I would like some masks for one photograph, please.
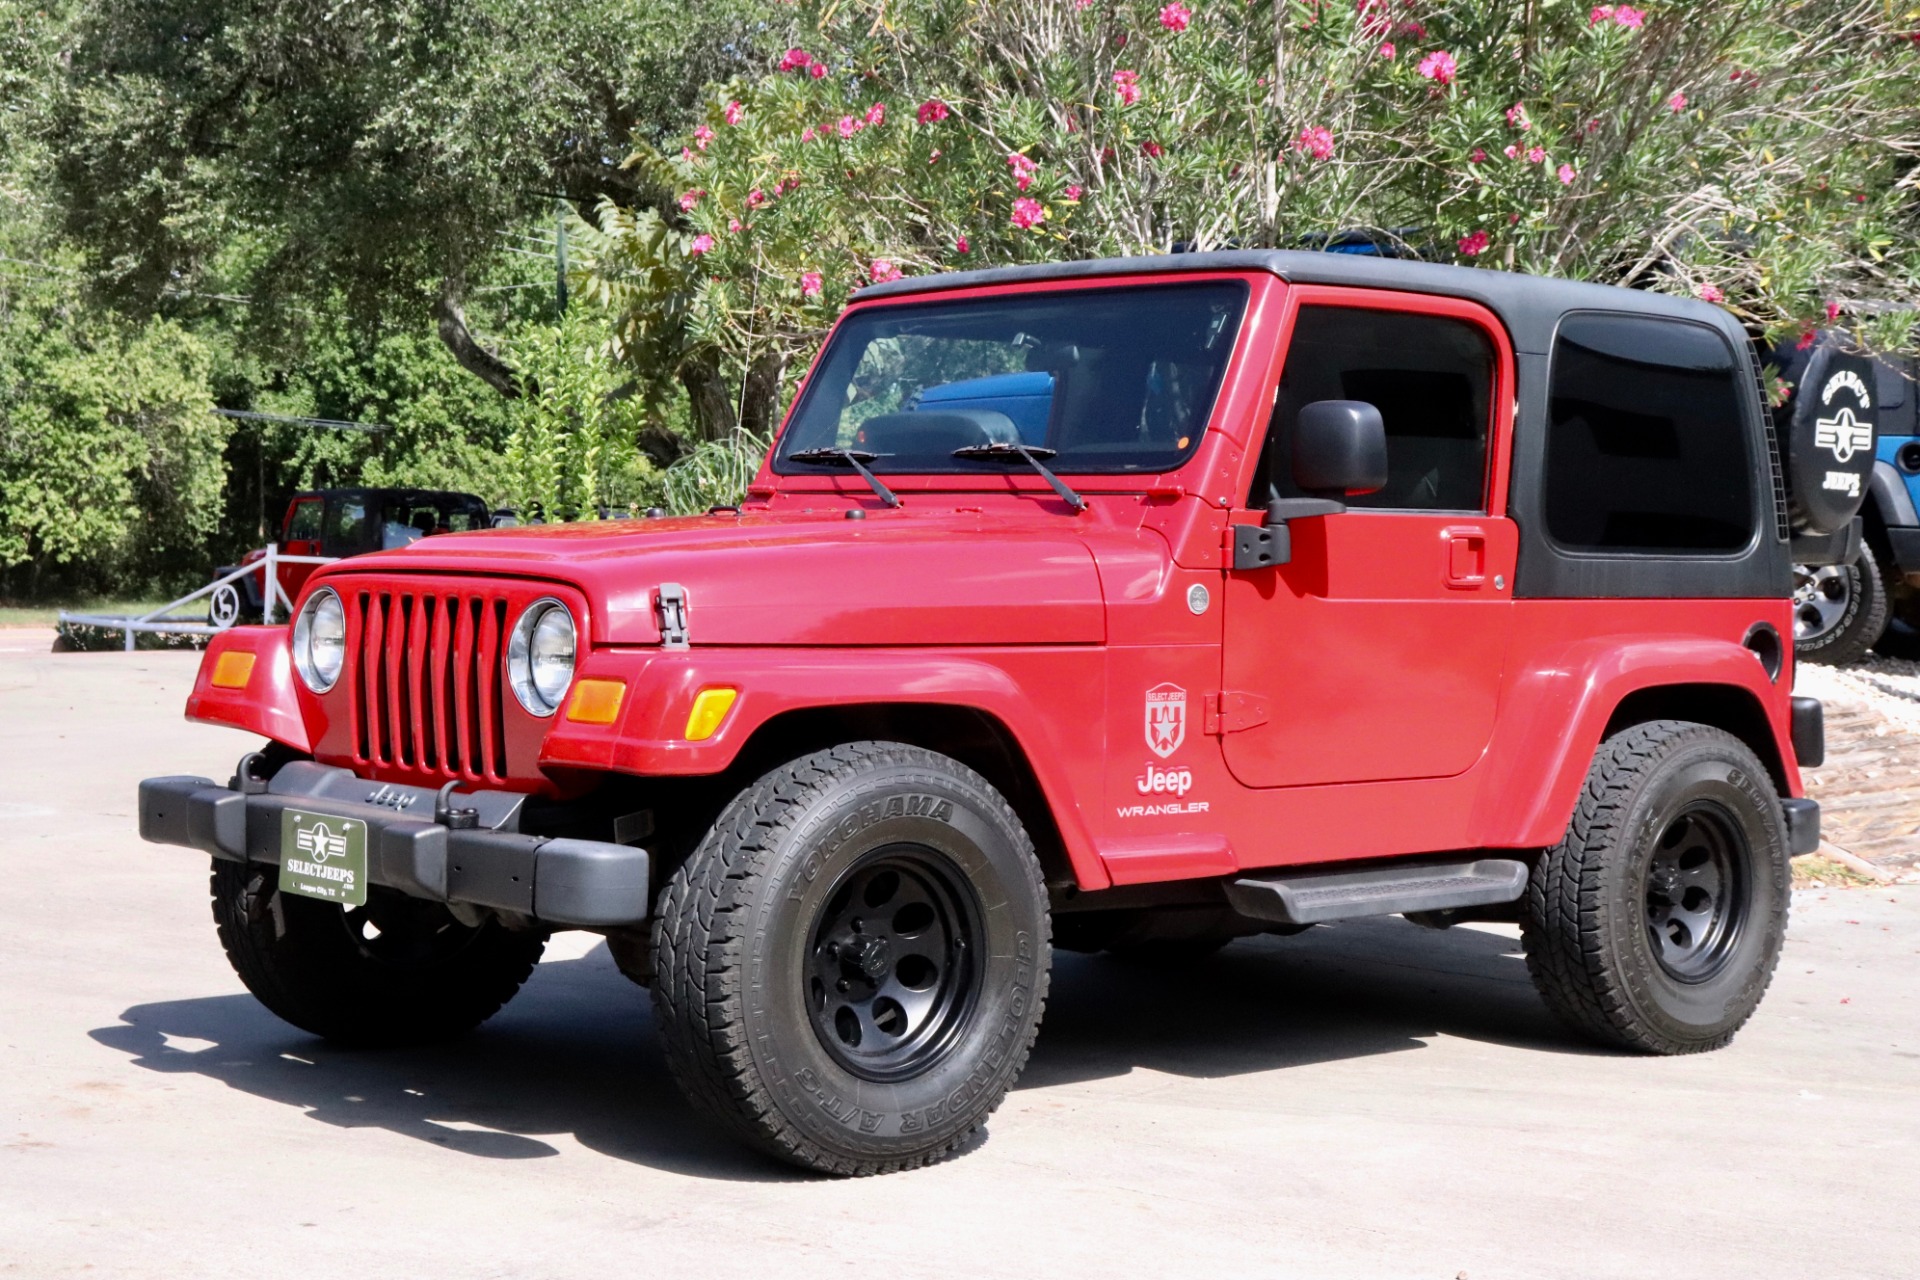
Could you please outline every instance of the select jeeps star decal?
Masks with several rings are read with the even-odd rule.
[[[1145,697],[1145,735],[1147,747],[1163,760],[1170,756],[1184,743],[1187,714],[1187,696],[1184,688],[1170,683],[1162,683],[1147,691]]]
[[[1856,415],[1854,405],[1842,405],[1835,415],[1816,419],[1815,447],[1827,449],[1841,465],[1849,462],[1857,452],[1872,449],[1874,442],[1874,430],[1871,422],[1860,420]],[[1853,370],[1842,370],[1830,378],[1822,390],[1821,399],[1822,406],[1830,406],[1837,394],[1850,391],[1862,413],[1872,408],[1870,395],[1862,379]]]

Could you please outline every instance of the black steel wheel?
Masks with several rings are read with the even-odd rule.
[[[853,1075],[878,1082],[918,1074],[951,1049],[977,999],[981,969],[973,960],[982,944],[981,912],[975,893],[951,862],[931,848],[904,845],[882,848],[845,873],[815,923],[807,997],[814,1027],[830,1054]]]
[[[1679,982],[1699,982],[1718,974],[1736,948],[1749,905],[1744,880],[1746,859],[1732,817],[1711,802],[1700,802],[1684,809],[1669,822],[1658,838],[1645,872],[1645,896],[1648,934],[1661,967]]]
[[[1776,966],[1785,931],[1790,885],[1784,821],[1771,777],[1747,745],[1719,728],[1681,721],[1654,721],[1622,730],[1600,745],[1564,838],[1537,861],[1521,908],[1522,938],[1530,973],[1549,1007],[1570,1027],[1601,1044],[1672,1055],[1714,1049],[1728,1043],[1758,1006]]]
[[[465,1033],[494,1014],[519,990],[542,954],[547,934],[536,930],[509,930],[494,919],[472,927],[454,918],[444,906],[375,886],[363,907],[350,908],[279,891],[276,866],[212,861],[212,911],[229,960],[249,990],[274,1014],[301,1029],[346,1044],[375,1047],[434,1042]]]
[[[662,890],[654,922],[654,1009],[672,1071],[694,1105],[752,1146],[809,1169],[848,1176],[898,1171],[944,1159],[965,1148],[1022,1070],[1044,1006],[1051,950],[1046,894],[1032,844],[1005,799],[983,777],[948,757],[896,743],[860,742],[818,752],[776,769],[736,797]]]

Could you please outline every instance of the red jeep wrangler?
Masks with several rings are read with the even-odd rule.
[[[1307,253],[1234,252],[996,270],[903,281],[860,293],[824,346],[745,502],[704,516],[452,534],[320,569],[307,584],[292,627],[230,630],[208,650],[186,713],[267,737],[228,783],[168,776],[141,785],[141,835],[209,853],[219,936],[249,989],[293,1025],[354,1045],[456,1035],[492,1015],[528,976],[551,929],[593,929],[652,999],[671,1065],[690,1098],[751,1144],[812,1169],[855,1175],[920,1166],[959,1150],[1020,1073],[1042,1015],[1053,948],[1199,954],[1239,936],[1394,912],[1426,924],[1517,919],[1540,994],[1574,1031],[1607,1045],[1668,1055],[1722,1047],[1756,1009],[1783,945],[1791,854],[1816,848],[1819,816],[1800,779],[1823,751],[1820,704],[1791,697],[1790,547],[1844,526],[1852,512],[1787,493],[1744,332],[1723,310],[1671,297],[1478,270]]]

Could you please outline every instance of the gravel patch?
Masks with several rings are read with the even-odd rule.
[[[1875,656],[1860,664],[1843,668],[1797,663],[1795,692],[1820,698],[1825,705],[1827,756],[1824,766],[1806,771],[1807,793],[1822,804],[1823,835],[1829,843],[1871,863],[1899,880],[1920,880],[1920,722],[1920,662]]]

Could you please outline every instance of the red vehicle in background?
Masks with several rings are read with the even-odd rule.
[[[1785,937],[1790,855],[1817,847],[1820,816],[1801,779],[1824,751],[1821,704],[1793,695],[1791,564],[1845,553],[1874,449],[1822,427],[1776,442],[1747,336],[1729,312],[1688,299],[1488,271],[1330,254],[1249,251],[1011,268],[907,280],[863,290],[829,336],[744,502],[701,517],[573,524],[434,538],[315,571],[289,628],[233,628],[209,645],[186,714],[266,738],[227,781],[165,776],[141,784],[141,835],[211,854],[215,922],[232,964],[258,999],[295,1026],[351,1044],[397,1044],[467,1031],[513,996],[556,928],[600,932],[623,972],[650,987],[669,1062],[693,1104],[764,1152],[837,1175],[911,1169],[962,1151],[1018,1075],[1039,1027],[1054,947],[1190,964],[1238,937],[1391,913],[1440,929],[1463,920],[1516,921],[1540,996],[1575,1034],[1617,1050],[1676,1055],[1725,1046],[1760,1004]],[[1817,391],[1828,414],[1864,418],[1858,370],[1837,365]]]
[[[404,546],[423,537],[450,532],[464,532],[491,527],[494,518],[481,498],[468,493],[409,489],[350,488],[301,492],[292,497],[282,521],[278,553],[285,556],[343,558]],[[209,624],[222,628],[263,619],[262,574],[255,574],[218,587],[209,599]],[[276,576],[285,599],[276,606],[290,610],[316,563],[276,561]],[[265,558],[265,549],[254,549],[237,564],[219,567],[213,575],[216,580]]]

